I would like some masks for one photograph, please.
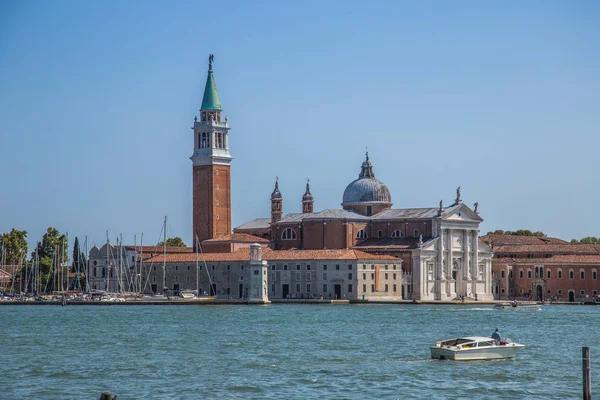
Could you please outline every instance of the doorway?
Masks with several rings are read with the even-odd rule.
[[[216,286],[216,284],[212,284],[208,287],[210,287],[210,296],[215,296],[217,291]]]
[[[282,298],[287,298],[289,293],[289,284],[283,284],[282,287]]]
[[[151,289],[152,293],[156,294],[157,292],[157,284],[151,284]]]
[[[335,294],[334,298],[337,299],[341,299],[341,298],[342,292],[341,294],[342,288],[341,290],[342,285],[340,284],[334,284],[334,294]]]
[[[243,298],[243,284],[239,284],[239,289],[238,298]]]
[[[569,291],[569,302],[574,302],[574,293],[573,291]]]
[[[543,301],[543,289],[541,285],[538,285],[536,289],[536,297],[538,301]]]

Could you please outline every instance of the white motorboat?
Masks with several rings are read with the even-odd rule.
[[[509,302],[497,303],[494,305],[494,309],[528,309],[541,310],[541,305],[535,302],[531,301],[522,301],[518,302]]]
[[[430,347],[432,359],[449,360],[479,360],[502,359],[512,358],[524,345],[511,342],[505,339],[497,343],[491,337],[463,337],[449,339],[437,342],[435,345]]]

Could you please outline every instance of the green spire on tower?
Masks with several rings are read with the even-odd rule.
[[[214,59],[214,55],[210,54],[209,57],[209,67],[208,74],[201,107],[201,110],[214,111],[221,111],[222,109],[217,90],[212,68],[212,64]]]

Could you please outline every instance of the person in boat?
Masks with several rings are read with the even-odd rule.
[[[496,328],[496,329],[493,333],[491,337],[494,339],[496,344],[499,344],[501,340],[501,336],[500,336],[498,328]]]
[[[517,307],[517,301],[515,298],[513,302],[513,307]]]

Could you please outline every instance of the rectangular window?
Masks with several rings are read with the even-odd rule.
[[[275,270],[275,265],[271,265],[271,270]]]
[[[551,270],[549,269],[546,270],[547,275],[547,279],[551,279]]]
[[[312,273],[308,272],[306,274],[306,280],[309,281],[311,280],[311,274]]]
[[[300,283],[297,283],[296,286],[296,292],[298,293],[302,292],[301,291]]]
[[[501,272],[501,277],[504,278],[505,278],[505,272],[503,269]]]
[[[523,279],[524,275],[524,274],[523,270],[519,270],[519,278],[522,279]]]
[[[529,258],[529,259],[533,258],[533,254],[529,253],[528,255],[527,253],[527,258]]]
[[[580,270],[580,279],[583,280],[585,279],[585,272],[584,270]]]
[[[366,284],[363,284],[363,293],[366,292],[367,288],[366,290]]]
[[[385,292],[388,292],[388,284],[385,284]]]
[[[420,230],[416,229],[414,231],[414,237],[418,237],[419,235],[419,231]]]
[[[323,270],[327,270],[327,265],[323,265]]]
[[[348,270],[352,270],[352,266],[350,263],[348,266]]]
[[[284,270],[287,270],[288,269],[286,264],[285,266],[284,264]]]
[[[306,290],[309,294],[311,291],[311,286],[312,285],[308,284],[306,286]]]
[[[306,269],[307,271],[311,270],[311,268],[310,264],[307,264]]]
[[[531,279],[532,277],[532,271],[530,270],[527,271],[528,279]]]
[[[274,271],[272,271],[271,276],[271,280],[275,281],[276,279],[276,272]]]
[[[382,238],[383,234],[382,230],[378,230],[378,238]]]
[[[297,270],[300,270],[300,265],[296,265]]]
[[[371,292],[375,292],[375,286],[373,283],[371,286]]]
[[[297,281],[301,280],[301,274],[302,273],[298,272],[296,274],[296,280],[299,280]]]
[[[327,278],[327,274],[325,271],[323,274],[323,280],[326,280]]]
[[[388,273],[385,273],[385,280],[389,279],[388,278]]]
[[[340,265],[336,265],[336,270],[339,270],[340,269]]]
[[[569,272],[569,279],[572,280],[574,279],[574,272],[575,271],[571,270]]]
[[[393,284],[393,292],[397,292],[397,285],[395,284]]]
[[[274,294],[276,290],[276,285],[273,283],[271,286],[271,292]]]
[[[509,278],[512,279],[513,277],[513,272],[511,269],[509,272]]]
[[[348,279],[351,280],[352,278],[352,273],[349,273],[348,275]]]
[[[558,270],[557,273],[557,277],[558,279],[562,279],[562,270]]]
[[[353,285],[352,284],[348,284],[348,293],[352,293],[353,289]]]
[[[597,272],[598,271],[594,270],[592,272],[592,278],[593,280],[597,280]]]
[[[373,272],[371,275],[371,279],[374,280],[375,279],[375,275]]]
[[[253,271],[254,275],[259,275],[259,270],[257,269]]]
[[[366,280],[366,273],[363,273],[362,275],[362,279],[365,280]]]
[[[323,291],[325,295],[327,292],[327,284],[323,284]]]
[[[396,273],[393,273],[393,280],[396,280],[397,278],[397,277]]]

